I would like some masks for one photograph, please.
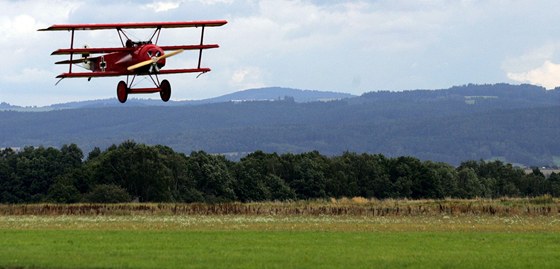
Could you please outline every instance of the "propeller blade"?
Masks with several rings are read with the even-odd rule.
[[[156,63],[162,59],[168,58],[183,52],[185,50],[181,49],[163,55],[158,57],[152,57],[152,59],[141,62],[128,67],[127,70],[131,71],[138,68],[151,64],[155,64]]]
[[[138,68],[154,63],[155,62],[151,59],[149,60],[147,60],[133,65],[128,67],[127,70],[131,71]]]
[[[185,49],[181,49],[174,51],[163,55],[163,56],[158,57],[158,62],[160,59],[164,59],[170,57],[171,57],[178,54],[183,52],[184,50]]]

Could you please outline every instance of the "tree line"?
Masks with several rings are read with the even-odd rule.
[[[203,151],[193,152],[189,155],[176,152],[170,147],[159,145],[153,146],[127,141],[117,145],[113,145],[103,151],[96,147],[85,157],[81,149],[75,144],[65,145],[60,148],[47,147],[27,147],[17,152],[8,148],[0,151],[0,203],[29,203],[50,202],[63,203],[86,202],[195,202],[262,201],[352,197],[379,198],[439,199],[447,197],[460,198],[486,197],[490,198],[538,196],[548,194],[556,197],[560,196],[560,174],[553,173],[547,177],[537,168],[527,175],[523,169],[498,161],[466,161],[455,167],[445,163],[426,161],[406,156],[392,158],[379,154],[360,154],[346,151],[340,156],[327,157],[316,151],[297,154],[281,154],[256,151],[236,162],[228,160],[224,156],[209,154]]]

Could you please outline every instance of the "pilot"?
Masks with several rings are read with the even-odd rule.
[[[134,42],[132,40],[128,39],[127,39],[126,43],[126,47],[128,48],[132,48],[134,46]]]

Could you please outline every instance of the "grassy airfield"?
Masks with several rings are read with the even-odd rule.
[[[375,201],[356,198],[326,201],[280,203],[222,204],[215,205],[195,204],[57,205],[0,205],[0,268],[330,268],[556,268],[560,266],[560,203],[550,198],[535,200],[530,199],[417,201],[395,200]]]

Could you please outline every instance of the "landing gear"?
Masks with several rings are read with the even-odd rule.
[[[160,89],[160,96],[162,100],[162,101],[166,102],[169,101],[171,94],[171,87],[169,82],[167,81],[169,80],[163,80],[160,85],[159,87]]]
[[[128,95],[129,90],[127,86],[127,83],[123,81],[120,81],[117,86],[117,97],[119,101],[119,102],[124,103],[126,102]]]
[[[159,80],[157,78],[157,74],[155,81],[150,74],[150,77],[154,83],[155,87],[153,88],[132,88],[133,82],[134,82],[134,78],[129,82],[127,76],[127,82],[123,81],[120,81],[117,86],[117,98],[121,103],[125,103],[129,94],[144,94],[155,93],[159,92],[161,99],[165,102],[169,101],[171,96],[171,88],[170,84],[168,80],[164,80],[158,85]],[[130,87],[127,85],[131,85]]]

